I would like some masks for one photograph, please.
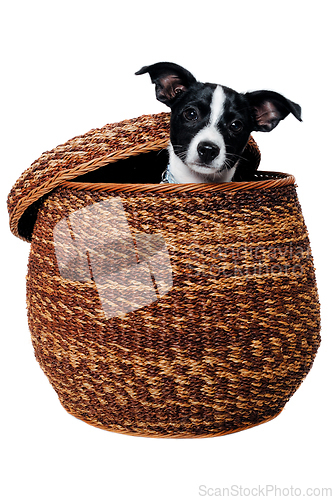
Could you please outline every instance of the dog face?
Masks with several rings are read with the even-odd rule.
[[[252,131],[271,132],[290,112],[301,122],[301,108],[295,103],[274,92],[262,91],[241,94],[225,86],[198,82],[193,75],[183,68],[172,63],[158,63],[152,66],[144,67],[135,74],[149,73],[152,81],[155,85],[157,99],[171,108],[170,133],[170,168],[175,178],[182,182],[220,182],[229,181],[233,178],[240,158]]]
[[[189,169],[202,177],[221,178],[226,179],[232,177],[238,160],[248,141],[250,130],[251,117],[244,97],[231,90],[221,86],[197,83],[190,92],[183,93],[182,99],[177,100],[172,109],[170,128],[170,138],[173,151]]]

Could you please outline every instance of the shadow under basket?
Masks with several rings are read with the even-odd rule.
[[[320,342],[319,304],[313,264],[308,237],[292,176],[280,173],[256,172],[252,181],[220,184],[159,184],[158,180],[167,160],[163,151],[168,141],[168,114],[158,114],[127,121],[88,133],[46,153],[21,176],[9,195],[8,205],[13,233],[31,242],[27,281],[28,318],[36,357],[66,411],[85,422],[110,431],[149,437],[211,437],[243,430],[267,421],[278,415],[310,370]],[[247,150],[259,159],[253,139]],[[138,137],[145,125],[147,135]],[[148,168],[151,159],[156,168]]]

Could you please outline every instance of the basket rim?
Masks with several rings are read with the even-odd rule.
[[[210,183],[167,184],[113,183],[102,183],[69,181],[64,181],[57,186],[63,188],[82,191],[91,191],[113,193],[167,193],[171,194],[178,193],[194,193],[217,192],[235,192],[253,190],[263,190],[282,187],[291,185],[295,185],[296,180],[293,175],[286,173],[271,171],[257,171],[255,175],[256,180],[252,181],[240,182]]]
[[[60,185],[63,181],[70,180],[109,164],[141,154],[165,149],[169,143],[169,131],[170,113],[164,112],[156,114],[145,115],[106,125],[99,129],[93,129],[82,135],[73,138],[51,150],[44,153],[27,169],[23,172],[12,188],[7,199],[7,207],[9,215],[9,224],[11,232],[20,239],[31,242],[32,230],[27,230],[24,235],[18,227],[22,219],[27,213],[27,219],[32,227],[36,218],[38,208],[32,215],[28,213],[32,207]]]
[[[76,178],[110,164],[139,155],[166,149],[169,143],[170,113],[165,112],[151,115],[142,115],[138,117],[107,125],[99,129],[93,129],[85,134],[73,138],[51,150],[44,153],[27,169],[21,175],[12,188],[7,199],[10,229],[14,235],[26,241],[31,242],[34,224],[40,207],[44,199],[54,190],[59,187],[70,187],[69,181],[75,182]],[[94,185],[89,188],[112,191],[141,192],[146,191],[165,193],[205,191],[235,191],[235,182],[227,187],[206,184],[190,185],[133,185],[102,186]],[[246,148],[248,156],[247,161],[251,161],[254,167],[258,168],[260,161],[260,151],[254,139],[250,135]],[[238,183],[237,190],[251,188],[251,184]],[[256,181],[256,188],[262,187]],[[281,186],[281,180],[276,180]]]

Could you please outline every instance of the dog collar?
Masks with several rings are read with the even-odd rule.
[[[164,172],[163,171],[161,183],[177,183],[176,179],[175,178],[171,172],[170,170],[170,166],[169,164]]]

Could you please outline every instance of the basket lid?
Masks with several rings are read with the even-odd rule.
[[[50,151],[44,153],[27,169],[23,173],[16,182],[10,192],[7,201],[11,230],[14,235],[26,241],[31,241],[33,229],[39,208],[45,196],[63,183],[98,169],[106,165],[141,154],[162,150],[166,148],[169,142],[169,131],[170,113],[160,113],[149,115],[143,115],[137,118],[129,119],[116,123],[107,125],[99,129],[93,129],[85,134],[72,139]],[[260,153],[254,140],[251,136],[243,155],[247,165],[251,164],[252,169],[256,170],[260,162]]]

